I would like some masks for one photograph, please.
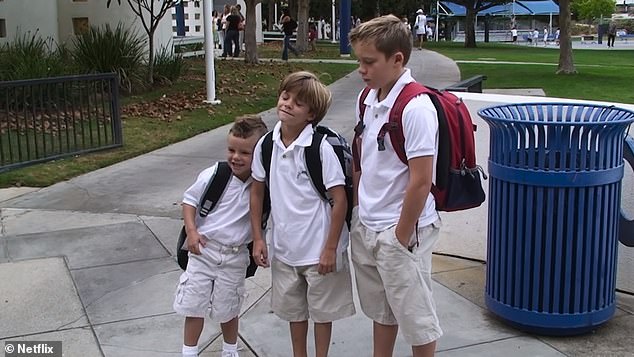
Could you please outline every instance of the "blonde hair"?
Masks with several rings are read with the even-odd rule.
[[[234,123],[229,132],[229,134],[234,136],[245,139],[250,137],[256,135],[258,139],[264,135],[268,130],[266,125],[262,120],[261,116],[253,114],[248,114],[246,115],[239,116],[235,119]]]
[[[332,97],[330,90],[312,73],[307,71],[299,71],[287,75],[281,83],[278,92],[278,97],[283,91],[295,93],[298,100],[306,103],[314,117],[311,123],[314,127],[324,118],[331,103]]]
[[[382,53],[388,58],[398,52],[403,53],[404,59],[404,65],[408,63],[412,50],[412,35],[406,24],[405,24],[397,17],[393,15],[386,15],[367,21],[352,29],[349,34],[349,40],[352,45],[363,42],[374,44],[377,50]]]

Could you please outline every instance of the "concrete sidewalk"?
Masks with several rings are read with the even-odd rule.
[[[136,158],[39,190],[14,190],[16,197],[1,202],[0,271],[0,340],[62,340],[65,356],[178,356],[181,348],[183,319],[172,312],[173,293],[181,272],[174,260],[176,239],[181,226],[179,203],[183,192],[199,171],[224,157],[227,126]],[[478,261],[435,255],[434,260],[434,291],[444,335],[438,342],[438,355],[445,356],[575,356],[581,355],[631,356],[631,331],[634,326],[634,297],[618,294],[618,311],[615,318],[592,334],[570,338],[550,338],[528,335],[504,325],[485,309],[483,301],[485,264]],[[290,356],[290,340],[287,325],[269,312],[270,271],[260,268],[255,278],[247,280],[248,298],[243,308],[240,331],[241,356]],[[487,215],[485,206],[465,212],[443,215],[444,226],[438,252],[477,258],[484,257]],[[371,356],[371,323],[357,308],[359,314],[334,324],[331,356]],[[325,123],[348,137],[352,135],[356,95],[363,85],[357,73],[353,73],[331,85],[334,101]],[[459,80],[459,70],[453,61],[430,51],[415,51],[409,65],[418,81],[442,88]],[[201,338],[202,356],[219,356],[221,342],[218,324],[208,323]],[[481,128],[478,132],[478,160],[485,163],[488,147],[485,125],[472,112]],[[395,356],[411,356],[409,348],[399,336]],[[262,113],[268,125],[275,123],[274,111]],[[469,100],[470,109],[474,110],[490,102]]]

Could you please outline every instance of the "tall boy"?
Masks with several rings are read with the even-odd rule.
[[[251,240],[251,231],[249,223],[249,192],[251,185],[251,164],[255,144],[268,129],[259,116],[244,116],[236,119],[227,137],[227,160],[233,174],[221,198],[213,211],[202,219],[197,213],[197,206],[205,192],[205,188],[215,173],[217,164],[202,171],[195,182],[184,194],[183,205],[183,215],[187,236],[186,244],[189,251],[189,260],[186,271],[182,274],[176,292],[173,308],[179,314],[185,316],[183,357],[198,356],[198,341],[203,329],[205,315],[209,313],[211,318],[220,322],[224,341],[222,357],[237,357],[238,317],[245,294],[245,272],[249,262],[249,255],[247,245]]]
[[[273,145],[269,178],[261,160],[253,160],[252,173],[254,180],[251,192],[251,219],[254,241],[253,256],[259,266],[272,266],[272,309],[277,316],[289,322],[293,353],[295,357],[307,357],[307,334],[309,317],[314,321],[316,357],[327,357],[330,342],[332,321],[353,315],[355,311],[352,296],[351,277],[346,253],[348,242],[348,231],[344,224],[347,206],[343,172],[332,146],[325,139],[321,142],[320,151],[324,184],[332,200],[332,206],[321,197],[314,188],[308,173],[305,157],[305,148],[311,145],[314,126],[322,120],[331,102],[331,93],[311,72],[296,72],[287,76],[280,85],[277,112],[279,120],[272,132]],[[265,242],[259,229],[264,188],[268,179],[270,193],[272,228],[270,242]],[[259,158],[262,154],[262,139],[255,148],[254,156]]]
[[[349,38],[359,62],[359,72],[370,91],[364,102],[363,130],[360,141],[360,171],[354,173],[353,179],[358,205],[353,212],[351,235],[352,257],[361,306],[365,314],[373,320],[374,356],[391,356],[399,326],[406,341],[411,345],[414,357],[434,355],[436,341],[442,334],[435,309],[431,287],[431,255],[433,246],[438,237],[440,222],[433,197],[430,193],[437,147],[437,114],[428,96],[422,95],[411,100],[403,110],[402,119],[407,166],[400,161],[390,140],[385,140],[385,150],[380,150],[377,144],[377,134],[386,122],[397,97],[406,84],[414,81],[409,69],[405,68],[411,54],[412,46],[408,29],[396,16],[388,15],[364,23],[350,32]],[[357,121],[360,113],[357,105]]]

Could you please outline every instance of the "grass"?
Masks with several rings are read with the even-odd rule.
[[[342,64],[310,63],[269,63],[257,65],[246,65],[241,61],[216,61],[216,89],[218,98],[222,100],[222,105],[184,110],[164,117],[128,116],[122,120],[124,147],[97,153],[82,155],[14,170],[0,174],[0,187],[21,186],[43,187],[128,159],[229,123],[238,115],[249,113],[257,113],[274,107],[277,100],[277,88],[282,78],[289,73],[299,70],[308,70],[318,74],[324,83],[329,84],[356,69],[355,65]],[[158,98],[174,98],[175,103],[184,98],[195,98],[190,100],[195,103],[201,102],[205,95],[205,73],[203,60],[189,60],[190,69],[186,75],[172,86],[160,88],[141,95],[126,97],[122,102],[126,109],[136,106],[150,105],[148,112],[155,112],[151,106],[158,106]],[[157,107],[157,111],[162,111],[164,107]]]
[[[440,53],[458,61],[485,60],[490,63],[458,63],[463,79],[479,74],[487,75],[487,79],[484,83],[484,88],[543,88],[547,96],[628,103],[634,103],[634,92],[627,90],[634,81],[634,50],[605,51],[582,49],[573,49],[573,57],[578,73],[573,75],[555,75],[560,54],[557,49],[516,45],[479,43],[477,49],[466,49],[461,43],[429,42],[426,48]],[[532,62],[551,65],[519,64],[509,64],[495,63],[502,62]]]
[[[301,57],[305,58],[336,59],[341,59],[339,43],[334,44],[325,40],[316,42],[316,50],[304,52]],[[258,56],[261,58],[281,58],[282,48],[282,41],[271,41],[259,46],[258,49]],[[356,60],[355,54],[351,52],[350,57],[344,57],[347,59]],[[293,54],[289,52],[289,58],[294,58]]]

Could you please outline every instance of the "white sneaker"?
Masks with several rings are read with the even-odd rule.
[[[239,355],[237,351],[227,351],[223,350],[221,356],[222,357],[239,357]]]

